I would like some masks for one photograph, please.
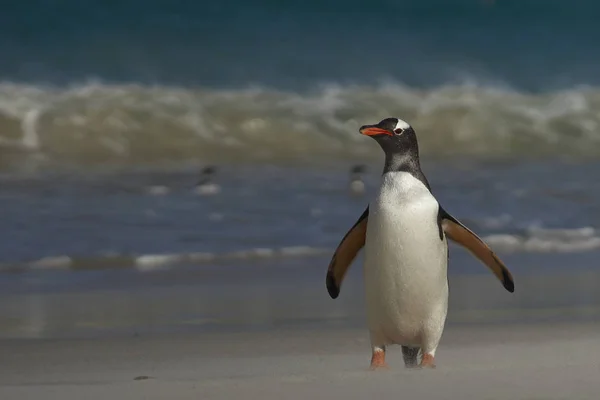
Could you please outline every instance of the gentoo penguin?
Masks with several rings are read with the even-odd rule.
[[[201,177],[194,189],[194,193],[201,195],[212,195],[216,194],[220,192],[220,187],[212,181],[212,178],[215,173],[215,167],[209,166],[204,168],[201,172]]]
[[[351,194],[356,195],[362,195],[365,191],[365,185],[362,179],[361,175],[365,169],[363,165],[357,165],[353,166],[350,172],[350,182],[349,187]]]
[[[385,152],[385,162],[379,190],[364,212],[343,238],[333,255],[327,271],[326,284],[330,296],[334,299],[338,297],[345,273],[361,248],[365,246],[364,277],[367,321],[372,349],[371,369],[386,367],[385,358],[386,345],[401,344],[405,367],[418,367],[417,356],[421,353],[420,367],[435,367],[435,356],[445,324],[448,304],[447,264],[449,259],[447,237],[469,250],[491,270],[509,292],[514,292],[514,283],[510,272],[490,248],[474,233],[447,212],[437,201],[426,178],[421,170],[416,132],[408,123],[397,118],[386,118],[377,124],[361,126],[360,133],[374,139]]]

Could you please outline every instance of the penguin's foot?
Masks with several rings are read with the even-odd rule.
[[[422,368],[429,368],[433,369],[436,368],[434,357],[433,355],[429,354],[424,354],[421,361],[420,366]]]
[[[383,369],[387,369],[390,367],[386,364],[385,359],[385,351],[380,349],[378,349],[373,351],[371,360],[370,369],[372,370]]]

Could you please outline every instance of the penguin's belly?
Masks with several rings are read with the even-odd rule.
[[[370,331],[384,343],[418,346],[422,341],[424,333],[440,330],[446,319],[448,296],[447,271],[448,252],[446,238],[440,239],[439,227],[437,223],[438,202],[428,193],[419,196],[413,196],[402,201],[382,201],[382,196],[371,206],[367,230],[364,271],[366,294],[367,317]]]

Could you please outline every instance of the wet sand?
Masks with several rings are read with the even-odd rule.
[[[408,370],[404,368],[399,347],[391,347],[388,352],[389,370],[372,372],[367,369],[370,354],[367,332],[363,329],[336,329],[270,330],[257,332],[148,335],[91,339],[20,339],[0,341],[0,398],[5,399],[167,399],[323,399],[411,398],[426,399],[596,399],[600,390],[600,368],[597,356],[600,346],[599,325],[590,323],[565,324],[530,324],[459,326],[448,327],[438,354],[436,370]]]
[[[527,400],[570,399],[597,399],[600,392],[600,363],[596,354],[600,351],[600,313],[598,299],[600,276],[596,271],[571,269],[568,274],[534,267],[514,269],[518,291],[509,295],[486,270],[477,275],[452,275],[448,324],[437,355],[437,370],[405,370],[399,346],[389,347],[390,371],[369,371],[370,348],[366,329],[360,267],[351,270],[341,296],[335,301],[329,298],[324,287],[322,259],[292,269],[264,264],[233,270],[222,267],[137,273],[124,271],[82,272],[73,277],[53,273],[17,274],[5,282],[0,298],[0,400],[43,399],[47,400],[112,399],[368,399],[372,397],[430,399],[522,399]],[[75,284],[64,286],[69,277]]]

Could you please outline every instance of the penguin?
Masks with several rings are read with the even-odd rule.
[[[365,185],[362,179],[361,175],[365,169],[363,165],[356,165],[351,168],[350,174],[350,182],[349,187],[351,194],[356,195],[360,195],[364,194],[365,190]]]
[[[446,322],[449,294],[447,272],[449,256],[447,239],[454,241],[469,251],[491,270],[507,291],[514,292],[514,283],[512,275],[505,265],[482,239],[446,211],[434,196],[430,184],[421,170],[416,132],[408,123],[398,118],[386,118],[376,124],[360,126],[359,132],[374,139],[386,154],[380,186],[375,196],[355,223],[341,240],[332,257],[326,275],[326,287],[331,298],[337,298],[346,272],[360,250],[365,247],[365,254],[363,267],[366,310],[371,347],[371,369],[387,368],[385,357],[387,345],[400,345],[405,367],[435,368],[435,356]]]
[[[201,177],[194,189],[194,193],[201,195],[212,195],[216,194],[220,192],[220,186],[211,181],[215,173],[215,167],[209,166],[204,168],[201,172]]]

